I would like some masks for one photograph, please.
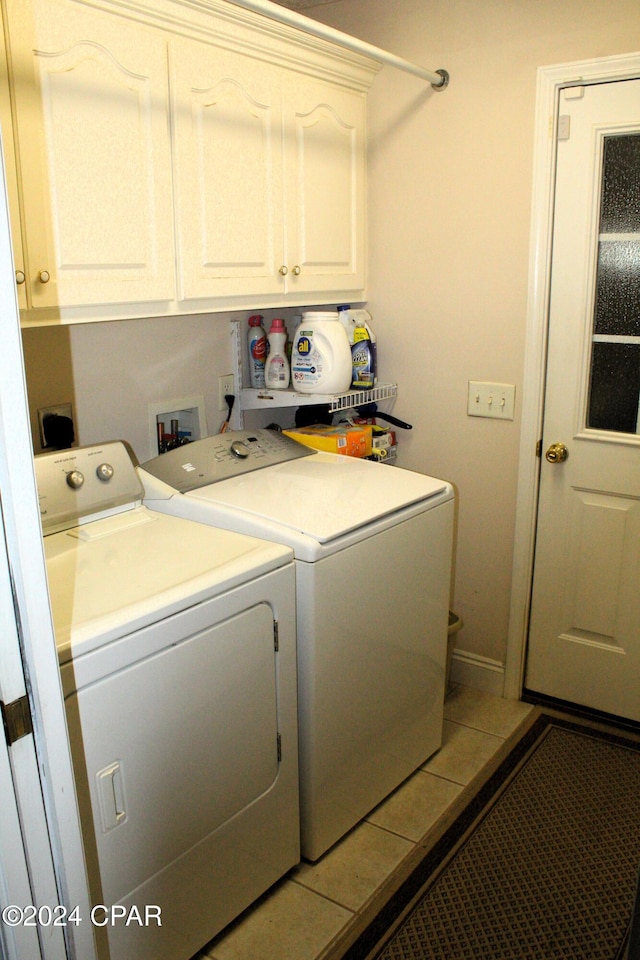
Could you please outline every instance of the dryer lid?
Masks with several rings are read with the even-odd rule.
[[[47,570],[58,653],[61,662],[84,654],[98,646],[209,598],[214,597],[289,563],[293,556],[287,547],[151,511],[143,506],[47,536],[44,542]]]

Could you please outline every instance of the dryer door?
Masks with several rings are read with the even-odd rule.
[[[93,821],[103,904],[114,904],[170,865],[270,789],[278,775],[278,727],[273,612],[268,603],[263,602],[195,633],[190,610],[169,620],[175,622],[173,644],[82,689],[66,699],[80,797]]]

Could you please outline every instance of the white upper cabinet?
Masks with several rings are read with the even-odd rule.
[[[283,288],[283,279],[278,272],[284,257],[284,243],[281,88],[280,73],[272,66],[195,41],[179,40],[171,42],[171,83],[174,124],[175,188],[180,287],[179,298],[184,300],[236,296],[278,296]]]
[[[179,240],[179,268],[182,299],[245,296],[276,298],[278,302],[302,303],[310,295],[364,292],[365,226],[365,95],[348,91],[328,82],[318,82],[238,54],[216,50],[202,43],[175,41],[170,45],[175,158],[176,211]]]
[[[18,307],[22,310],[26,305],[26,283],[25,264],[22,246],[22,239],[17,186],[17,179],[11,108],[5,47],[0,44],[0,126],[1,130],[7,192],[9,202],[10,218]]]
[[[333,85],[302,78],[287,77],[284,100],[286,246],[284,260],[287,290],[294,295],[356,293],[364,290],[365,282],[365,102],[364,95],[345,90]]]
[[[368,60],[306,36],[221,0],[139,0],[135,6],[116,0],[4,0],[25,280],[20,289],[23,323],[49,323],[326,303],[365,299],[365,128],[366,92],[377,68]]]
[[[173,299],[175,291],[166,71],[167,65],[166,43],[163,35],[90,8],[49,0],[36,0],[31,9],[23,0],[7,0],[11,74],[16,110],[16,139],[26,264],[26,291],[28,307],[55,310],[59,307]]]

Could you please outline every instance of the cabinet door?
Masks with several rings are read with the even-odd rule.
[[[27,293],[31,307],[55,307],[169,299],[175,295],[168,115],[166,42],[159,35],[126,20],[60,0],[34,0],[33,6],[21,0],[7,0],[11,80],[15,93],[19,171],[27,261]]]
[[[174,123],[175,186],[179,252],[180,299],[266,295],[282,295],[285,282],[278,269],[283,265],[281,95],[280,72],[264,63],[196,41],[176,40],[171,43],[172,108]]]
[[[286,189],[288,292],[292,294],[311,292],[353,292],[365,290],[365,96],[332,85],[291,77],[285,99],[285,177]]]
[[[26,306],[25,277],[25,267],[22,246],[22,237],[19,216],[19,208],[13,132],[13,125],[9,92],[7,65],[4,45],[0,43],[0,119],[7,191],[13,248],[13,256],[17,287],[18,305],[21,309]]]

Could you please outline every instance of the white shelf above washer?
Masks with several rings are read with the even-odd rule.
[[[271,390],[264,388],[245,388],[240,391],[240,407],[244,410],[253,410],[314,405],[328,405],[331,412],[354,408],[373,402],[395,397],[397,392],[397,383],[390,382],[376,384],[375,388],[364,390],[351,390],[336,394],[307,394],[299,393],[291,389],[283,390]]]
[[[232,416],[232,425],[235,430],[243,427],[243,412],[249,410],[270,410],[315,405],[328,405],[330,412],[346,410],[396,397],[397,393],[397,382],[378,382],[374,388],[366,390],[350,390],[335,394],[301,394],[291,388],[284,390],[271,390],[264,388],[249,388],[244,386],[248,378],[248,363],[245,330],[246,321],[232,320],[231,324],[234,367],[234,384],[235,404]]]

